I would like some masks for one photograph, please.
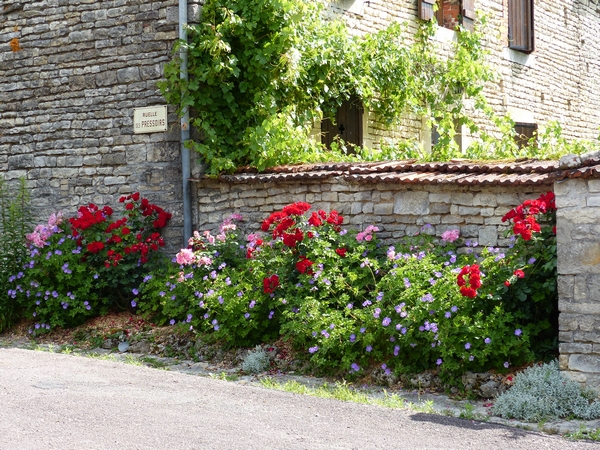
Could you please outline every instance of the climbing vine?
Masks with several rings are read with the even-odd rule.
[[[456,124],[468,126],[472,133],[480,132],[482,137],[473,147],[470,156],[500,154],[515,157],[519,151],[513,138],[509,120],[494,117],[482,94],[485,84],[494,78],[494,72],[486,65],[481,32],[459,32],[452,52],[443,56],[434,40],[436,26],[431,22],[420,22],[416,35],[397,22],[376,33],[355,37],[341,20],[324,19],[322,3],[314,0],[206,0],[202,10],[202,24],[188,27],[188,43],[181,41],[176,44],[173,60],[165,67],[165,79],[159,86],[168,103],[191,109],[192,125],[200,134],[200,138],[188,143],[207,165],[207,173],[215,174],[247,165],[261,170],[270,166],[301,162],[334,161],[354,159],[384,159],[415,157],[442,160],[461,154],[454,140]],[[392,128],[409,114],[426,118],[431,126],[435,126],[440,138],[430,153],[426,155],[417,143],[403,142],[394,147],[383,146],[381,150],[359,149],[355,154],[347,150],[343,142],[336,142],[329,150],[309,136],[312,127],[324,117],[333,118],[342,101],[358,97],[366,109],[378,117],[378,121]],[[494,143],[496,139],[480,130],[465,110],[465,99],[472,99],[472,104],[491,120],[506,138],[500,146]],[[189,78],[181,79],[178,54],[181,48],[187,51]]]

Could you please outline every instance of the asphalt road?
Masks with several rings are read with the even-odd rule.
[[[14,349],[0,349],[0,449],[311,449],[558,449],[599,449],[598,443],[568,441],[557,436],[549,436],[513,428],[403,410],[396,410],[298,395],[207,378],[69,355]]]

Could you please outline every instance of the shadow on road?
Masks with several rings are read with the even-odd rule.
[[[484,422],[432,414],[420,413],[411,414],[410,418],[414,421],[434,423],[439,425],[450,426],[462,429],[471,430],[478,430],[501,429],[506,432],[506,438],[516,440],[523,438],[532,432],[499,424],[495,424]]]

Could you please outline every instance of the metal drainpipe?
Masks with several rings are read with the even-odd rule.
[[[182,167],[183,210],[183,219],[184,223],[183,236],[183,247],[187,247],[188,243],[188,239],[192,236],[192,206],[191,183],[189,180],[191,176],[191,165],[190,150],[184,145],[186,141],[190,139],[189,110],[187,106],[183,109],[183,115],[181,119],[181,137],[180,145],[181,149]],[[185,29],[188,19],[188,7],[187,0],[179,0],[179,39],[187,42],[187,33]],[[188,75],[187,52],[184,48],[180,48],[180,55],[181,60],[180,67],[180,78],[188,80]]]

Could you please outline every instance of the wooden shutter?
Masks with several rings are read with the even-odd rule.
[[[469,31],[474,31],[474,21],[476,16],[475,7],[475,0],[462,0],[461,17],[462,15],[462,24],[465,29]]]
[[[509,20],[509,48],[527,53],[534,51],[534,11],[533,0],[509,0],[508,6]]]
[[[515,123],[514,128],[516,133],[515,140],[519,147],[520,148],[529,146],[530,139],[537,135],[537,124],[527,123]]]
[[[321,142],[329,148],[334,140],[336,136],[338,136],[351,146],[361,147],[363,138],[362,122],[363,116],[363,108],[360,100],[356,97],[352,97],[350,100],[344,101],[337,111],[335,124],[330,121],[327,117],[321,123]]]
[[[418,17],[423,20],[430,20],[434,18],[434,6],[437,0],[418,0]]]

